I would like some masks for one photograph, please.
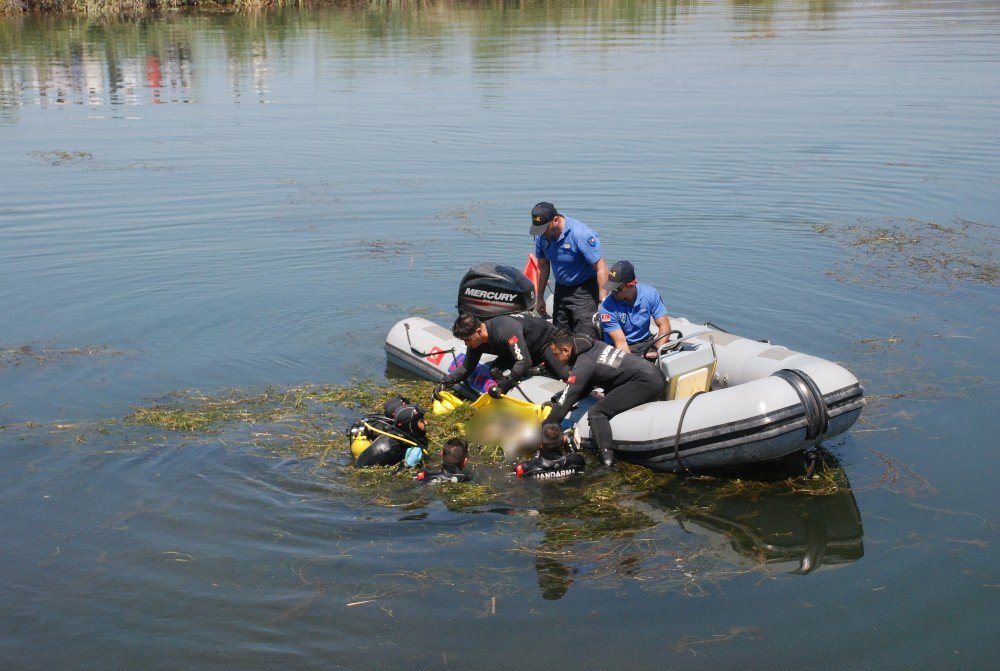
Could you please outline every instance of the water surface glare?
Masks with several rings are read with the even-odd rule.
[[[539,668],[772,666],[814,668],[988,668],[995,665],[998,554],[996,469],[1000,197],[1000,6],[987,0],[895,2],[555,1],[458,3],[441,0],[422,5],[280,11],[247,16],[178,12],[131,23],[48,16],[0,18],[0,510],[0,614],[0,666],[7,668]],[[346,454],[295,439],[338,435],[360,411],[310,400],[278,419],[222,422],[208,431],[172,431],[125,421],[135,408],[210,398],[288,398],[304,388],[386,378],[383,336],[405,314],[451,322],[458,279],[476,261],[495,260],[521,267],[529,250],[528,211],[541,199],[597,229],[608,262],[628,258],[674,313],[841,362],[863,380],[870,403],[854,431],[823,446],[823,481],[767,483],[594,472],[567,483],[525,484],[481,463],[477,494],[352,471]]]

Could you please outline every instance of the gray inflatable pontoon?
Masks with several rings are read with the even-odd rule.
[[[661,471],[701,470],[732,467],[776,459],[813,446],[847,431],[857,420],[864,404],[863,390],[855,376],[837,363],[770,344],[745,338],[672,316],[670,325],[682,333],[684,338],[659,346],[659,364],[669,380],[668,399],[643,405],[616,416],[611,422],[617,458]],[[465,346],[444,327],[415,316],[398,322],[389,332],[385,345],[388,361],[429,380],[438,381],[464,357]],[[522,381],[509,395],[536,403],[545,402],[565,387],[564,382],[537,375]],[[576,424],[576,437],[582,446],[590,447],[590,426],[583,420],[588,404],[586,400],[565,421]],[[469,397],[481,391],[488,376],[488,365],[483,363],[467,380]]]

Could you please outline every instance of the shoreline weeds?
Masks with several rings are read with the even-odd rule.
[[[237,12],[287,8],[356,7],[386,8],[394,6],[406,6],[410,4],[407,0],[201,0],[0,0],[0,17],[51,15],[72,15],[114,18],[126,20],[154,16],[160,13],[182,11]],[[443,5],[454,5],[451,0],[421,4]]]

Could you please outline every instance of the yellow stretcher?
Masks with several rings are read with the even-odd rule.
[[[551,410],[551,406],[534,404],[527,401],[504,395],[496,399],[485,393],[469,405],[473,410],[480,411],[488,407],[492,411],[501,411],[509,415],[513,415],[528,421],[541,422],[546,418]],[[432,413],[436,415],[448,414],[466,403],[450,392],[441,391],[432,406]]]

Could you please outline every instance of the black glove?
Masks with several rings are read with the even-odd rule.
[[[503,393],[503,391],[499,384],[491,387],[487,392],[490,397],[494,399],[499,399]]]
[[[462,381],[465,376],[460,372],[456,371],[448,374],[443,377],[440,383],[446,386],[446,387],[454,385]]]
[[[432,399],[436,400],[440,400],[440,394],[449,386],[446,382],[442,382],[435,386],[432,392]]]

